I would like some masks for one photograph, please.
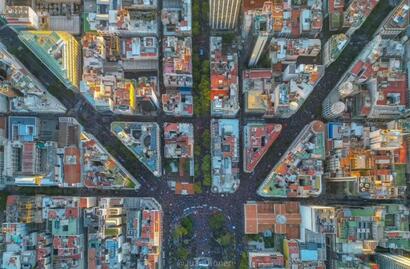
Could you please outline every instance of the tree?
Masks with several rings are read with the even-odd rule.
[[[177,249],[176,254],[178,261],[186,261],[188,259],[189,255],[189,251],[185,248],[181,246]]]
[[[199,166],[198,162],[195,162],[194,165],[194,175],[197,176],[199,175]]]
[[[194,191],[197,195],[198,194],[202,193],[202,187],[200,182],[195,182],[194,185]]]
[[[178,241],[188,234],[188,232],[183,226],[179,225],[177,225],[174,231],[173,236],[174,240],[177,240]]]
[[[188,216],[189,217],[186,217],[182,218],[181,223],[182,227],[186,228],[187,234],[191,235],[193,230],[193,222],[192,218]]]
[[[205,129],[202,135],[202,146],[207,149],[208,148],[209,148],[211,142],[210,131],[209,129]]]
[[[192,56],[192,62],[193,72],[194,76],[200,72],[201,72],[202,68],[199,55],[197,53],[193,53]]]
[[[211,162],[210,155],[205,155],[202,160],[201,166],[201,170],[204,177],[207,175],[210,175],[211,171]]]
[[[194,155],[197,159],[198,158],[201,156],[201,148],[199,143],[195,143],[194,148]]]
[[[209,114],[210,110],[210,104],[211,100],[210,98],[209,81],[202,80],[199,86],[200,95],[201,109],[201,115],[205,116],[205,115]]]
[[[260,58],[258,64],[257,62],[257,67],[260,68],[271,68],[272,66],[272,61],[269,53],[264,53],[262,57]]]
[[[202,62],[201,71],[202,75],[207,75],[209,78],[210,72],[210,64],[209,60],[205,60],[203,61]]]
[[[197,115],[202,115],[203,108],[202,103],[201,101],[200,103],[200,96],[196,96],[192,97],[194,98],[194,114]]]
[[[209,187],[212,185],[212,179],[210,175],[204,175],[203,184],[204,186]]]
[[[200,16],[200,9],[199,2],[197,1],[193,1],[192,6],[192,14],[193,20],[198,20],[198,19]]]
[[[209,222],[210,228],[214,231],[218,231],[222,229],[224,227],[225,223],[225,218],[223,214],[221,213],[216,213],[210,217]]]
[[[243,251],[241,256],[240,265],[240,269],[248,269],[248,253],[247,251]]]
[[[232,45],[233,42],[236,36],[236,34],[232,32],[227,32],[222,35],[222,40],[224,44]]]
[[[208,21],[209,15],[209,5],[208,1],[202,1],[202,7],[201,14],[202,12],[202,17]]]
[[[220,245],[225,248],[232,245],[233,244],[233,240],[234,238],[232,234],[228,232],[226,233],[225,234],[218,238],[218,240],[217,240]]]
[[[200,35],[201,31],[201,29],[200,25],[198,21],[194,20],[192,24],[192,34],[193,36],[197,36]]]

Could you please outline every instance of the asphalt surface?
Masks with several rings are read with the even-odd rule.
[[[0,30],[0,39],[19,59],[48,89],[54,95],[67,107],[69,111],[64,115],[75,117],[82,124],[86,131],[92,133],[122,164],[143,186],[137,191],[123,191],[76,189],[59,189],[58,192],[62,195],[103,196],[127,196],[154,197],[162,206],[164,213],[164,243],[170,236],[170,228],[173,220],[183,215],[186,208],[208,205],[222,210],[226,216],[230,218],[232,225],[236,227],[235,231],[238,255],[243,249],[242,239],[243,233],[243,204],[250,200],[270,200],[274,201],[297,200],[307,204],[329,205],[346,204],[360,206],[374,204],[381,201],[354,199],[346,199],[328,196],[324,194],[316,198],[299,199],[261,198],[255,193],[258,187],[266,177],[274,165],[299,133],[302,128],[313,120],[321,120],[321,104],[327,95],[344,73],[372,36],[373,32],[369,31],[364,33],[357,31],[352,37],[350,42],[338,59],[326,69],[325,74],[319,82],[312,93],[297,113],[288,119],[265,119],[266,122],[283,123],[282,133],[257,166],[253,174],[242,173],[240,186],[234,194],[221,195],[205,191],[194,196],[177,196],[168,187],[166,181],[152,175],[119,141],[110,131],[110,122],[115,121],[156,121],[160,126],[167,121],[189,122],[195,124],[203,124],[205,118],[174,118],[160,113],[156,116],[125,116],[99,113],[79,94],[66,89],[31,52],[27,50],[12,29],[2,26]],[[11,187],[7,189],[11,193],[22,193],[29,192],[34,194],[46,193],[45,188],[27,190],[22,188]],[[389,9],[380,9],[370,15],[380,24],[393,7]],[[165,268],[170,268],[167,262],[168,244],[165,243],[163,249],[165,256]],[[238,115],[242,123],[247,119],[243,112]],[[382,201],[387,204],[398,201]],[[235,258],[238,262],[239,255]]]

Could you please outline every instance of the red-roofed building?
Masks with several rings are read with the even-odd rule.
[[[184,195],[193,195],[195,193],[194,190],[194,185],[192,183],[182,182],[177,182],[176,185],[175,190],[175,194]]]
[[[284,257],[281,253],[277,252],[267,251],[263,251],[259,252],[249,252],[249,263],[248,267],[251,269],[270,268],[283,268],[284,266]]]
[[[74,186],[80,183],[81,181],[81,169],[80,150],[75,146],[70,146],[65,148],[64,153],[64,183],[68,185],[69,186]]]
[[[245,126],[243,134],[244,134],[244,170],[247,172],[252,172],[256,166],[270,147],[279,136],[279,135],[283,127],[279,124],[265,124],[250,123]]]
[[[34,175],[36,172],[37,155],[36,144],[33,142],[26,142],[23,144],[22,153],[22,173],[25,175]]]
[[[89,248],[88,251],[88,259],[87,268],[90,269],[97,269],[97,264],[96,249],[94,248]]]
[[[291,34],[293,38],[296,38],[300,36],[300,9],[294,8],[291,12]]]
[[[276,234],[284,234],[289,239],[299,239],[300,235],[300,228],[301,218],[299,210],[299,203],[295,202],[286,202],[282,204],[270,202],[249,202],[244,205],[245,229],[245,234],[258,234],[266,231],[270,231]]]
[[[228,49],[222,46],[222,37],[210,37],[210,75],[211,73],[210,83],[211,91],[210,96],[212,104],[211,107],[211,114],[218,116],[234,116],[239,110],[238,89],[238,58],[236,50],[234,48]]]
[[[404,73],[394,79],[390,79],[385,77],[378,77],[377,79],[380,84],[384,86],[378,87],[378,91],[379,97],[377,100],[377,105],[407,105],[408,95],[407,83],[407,79]],[[380,70],[381,73],[384,70]]]
[[[65,218],[78,218],[79,216],[79,208],[66,208],[65,213]]]
[[[265,2],[268,2],[268,0],[244,0],[243,3],[243,12],[246,12],[250,10],[258,9],[262,9],[264,5]]]
[[[344,4],[344,0],[328,0],[328,7],[329,13],[332,13],[336,11],[342,11],[343,13]]]
[[[149,268],[155,269],[158,268],[157,265],[160,260],[161,247],[162,233],[162,212],[158,210],[143,210],[140,215],[140,217],[134,220],[133,226],[140,227],[140,236],[133,242],[138,247],[145,247],[150,251],[144,258],[146,265]]]
[[[362,70],[364,63],[362,60],[358,60],[360,61],[357,61],[351,70],[351,73],[352,75],[357,77]]]

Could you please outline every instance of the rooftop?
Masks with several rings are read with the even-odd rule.
[[[248,172],[253,172],[255,168],[264,155],[269,149],[270,147],[278,137],[283,127],[279,124],[268,124],[260,123],[254,122],[256,123],[249,123],[244,126],[243,138],[244,144],[243,154],[244,164],[244,171],[250,173]]]
[[[260,251],[256,252],[249,252],[249,268],[252,269],[267,268],[265,267],[269,266],[273,268],[278,267],[283,267],[284,265],[284,257],[282,253],[271,251]]]
[[[157,6],[156,1],[146,2],[145,1],[141,9],[141,1],[131,3],[128,0],[129,5],[124,4],[121,8],[119,2],[114,0],[106,0],[103,4],[96,0],[97,4],[89,5],[85,8],[85,32],[94,31],[105,33],[130,34],[138,35],[143,34],[158,34],[157,12],[156,10]]]
[[[146,36],[142,37],[126,37],[121,39],[121,58],[124,60],[132,60],[153,59],[158,59],[158,53],[159,47],[157,39],[155,36]]]
[[[193,114],[193,98],[190,92],[184,93],[185,92],[175,91],[167,91],[167,93],[162,95],[162,100],[163,110],[166,114],[178,116],[192,116]]]
[[[238,66],[238,57],[236,51],[233,49],[224,49],[222,43],[222,37],[210,37],[210,57],[211,103],[212,101],[211,110],[211,114],[214,115],[235,116],[239,110]]]
[[[400,4],[397,6],[395,10],[391,15],[388,22],[384,25],[385,30],[395,29],[400,30],[404,30],[409,24],[409,14],[410,4],[409,0],[402,0]]]
[[[378,35],[371,41],[352,66],[350,70],[340,81],[338,85],[324,102],[324,115],[327,117],[343,117],[356,119],[371,118],[380,118],[389,119],[396,118],[405,113],[408,103],[407,82],[407,73],[403,57],[405,49],[401,41],[389,39],[385,39]],[[345,113],[334,115],[325,112],[331,105],[338,101],[344,103],[346,107]]]
[[[15,6],[7,5],[4,14],[6,20],[9,25],[18,27],[25,26],[26,26],[32,29],[38,29],[40,25],[40,21],[38,16],[34,10],[31,7],[27,6]]]
[[[172,2],[178,4],[174,5],[169,5],[168,3],[164,3],[164,7],[162,11],[161,18],[162,23],[164,27],[164,35],[190,35],[192,27],[192,13],[191,0],[178,0]]]
[[[192,124],[184,123],[164,123],[164,156],[167,160],[168,170],[178,172],[180,177],[185,177],[193,176],[194,155],[194,130]],[[167,167],[164,168],[167,170]]]
[[[71,35],[65,32],[47,31],[19,31],[19,37],[28,47],[50,70],[56,76],[69,88],[78,88],[80,78],[79,74],[80,68],[80,47],[78,41]]]
[[[83,179],[84,185],[90,188],[102,187],[103,188],[129,188],[133,185],[138,188],[140,184],[136,180],[118,161],[114,159],[102,145],[90,134],[83,132],[81,136],[81,140],[83,159],[82,157],[83,169]]]
[[[403,135],[401,129],[380,129],[376,127],[366,126],[356,122],[348,123],[334,123],[332,122],[327,125],[327,135],[326,146],[328,163],[326,177],[331,180],[336,179],[348,179],[354,182],[356,195],[368,199],[393,199],[405,196],[406,185],[403,173],[398,171],[407,161],[407,152],[406,147],[403,141]]]
[[[353,0],[348,6],[346,10],[344,12],[343,27],[348,27],[354,29],[358,29],[369,15],[371,12],[375,7],[379,1],[380,0]]]
[[[343,16],[345,0],[329,0],[328,3],[329,22],[329,26],[330,30],[338,30],[342,27],[343,23]]]
[[[264,116],[272,115],[274,112],[274,98],[273,77],[273,73],[271,69],[250,69],[248,70],[244,70],[242,75],[243,81],[242,85],[245,101],[245,111],[248,113],[253,113],[264,114]]]
[[[275,234],[283,234],[289,239],[299,239],[301,218],[299,210],[299,202],[293,202],[277,203],[269,202],[249,202],[244,205],[245,230],[245,234],[257,234],[269,231]]]
[[[192,87],[192,42],[191,37],[165,36],[163,40],[163,75],[164,83],[165,87],[174,87],[178,88],[183,87],[188,88]]]
[[[15,213],[8,215],[7,220],[2,223],[1,232],[4,239],[3,264],[10,268],[11,264],[17,265],[16,269],[24,266],[28,267],[35,266],[71,268],[83,269],[82,260],[88,256],[88,268],[96,268],[97,264],[105,268],[118,268],[120,265],[125,268],[136,268],[144,263],[149,268],[158,268],[162,253],[162,208],[153,198],[75,197],[41,196],[8,196],[7,211]],[[125,253],[120,250],[130,245],[130,250]]]
[[[251,17],[256,20],[257,25],[259,20],[264,20],[263,25],[267,27],[264,29],[270,29],[274,31],[271,34],[278,36],[290,35],[293,38],[298,38],[301,34],[315,36],[322,30],[323,19],[322,8],[322,0],[304,1],[290,4],[285,1],[257,1],[245,1],[243,5],[245,16],[245,23]]]
[[[297,112],[309,96],[324,73],[324,66],[320,65],[300,64],[301,65],[289,64],[283,72],[282,77],[282,83],[278,84],[275,89],[274,103],[276,104],[275,109],[275,114],[282,118],[287,118]]]
[[[62,117],[51,119],[41,117],[13,116],[8,119],[10,128],[8,135],[9,139],[1,142],[6,147],[4,151],[8,157],[4,160],[6,176],[10,177],[9,184],[20,186],[41,187],[49,186],[101,188],[139,188],[139,184],[107,151],[93,136],[83,131],[82,127],[74,118]]]
[[[304,39],[306,38],[296,39],[275,38],[271,40],[270,49],[270,55],[273,64],[279,63],[287,63],[296,62],[300,56],[309,57],[317,57],[321,51],[321,43],[320,39]]]
[[[117,36],[106,36],[92,33],[88,33],[83,36],[83,47],[84,63],[82,80],[80,89],[85,97],[97,110],[106,111],[110,111],[121,114],[146,114],[153,113],[159,109],[157,77],[153,76],[148,77],[142,76],[136,76],[134,80],[124,79],[124,73],[135,65],[144,65],[142,61],[148,60],[152,60],[156,61],[158,57],[158,46],[156,37],[152,36],[125,38],[120,38]]]
[[[212,192],[234,192],[239,185],[239,124],[238,120],[232,119],[212,119],[211,124],[211,138],[212,176]]]
[[[326,51],[324,52],[325,58],[325,64],[327,65],[331,63],[337,59],[343,50],[347,45],[349,40],[349,38],[346,34],[342,33],[340,34],[336,34],[331,36],[324,48]]]
[[[111,130],[130,151],[156,176],[160,176],[162,173],[160,146],[160,132],[158,124],[153,122],[112,122],[111,126]]]
[[[313,121],[303,129],[291,145],[271,171],[269,175],[258,189],[258,194],[265,197],[305,197],[316,196],[320,194],[322,190],[323,161],[325,157],[325,125],[319,121]]]

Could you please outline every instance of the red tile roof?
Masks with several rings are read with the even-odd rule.
[[[263,9],[262,8],[264,4],[267,0],[244,0],[243,5],[243,11],[245,12],[250,10],[261,9]]]
[[[394,94],[399,95],[400,99],[400,105],[406,105],[407,103],[407,83],[405,79],[401,80],[391,81],[387,81],[384,79],[382,80],[386,83],[386,87],[383,88],[379,87],[379,95],[380,93],[382,98],[378,98],[377,103],[377,105],[386,105],[387,103],[388,97],[390,94]]]
[[[35,147],[36,147],[35,143],[29,142],[27,142],[23,144],[23,148],[22,152],[23,156],[22,161],[22,169],[23,173],[32,175],[33,174],[35,173],[35,169],[34,164],[36,159],[36,155],[35,151],[36,151]]]
[[[186,194],[190,195],[194,194],[194,185],[191,183],[181,182],[177,182],[176,185],[175,193],[178,194]]]
[[[66,147],[64,153],[64,182],[70,185],[73,185],[81,182],[81,171],[80,154],[80,150],[75,146],[69,146],[71,147]]]
[[[332,13],[336,11],[343,12],[344,4],[344,0],[329,0],[328,3],[329,9],[329,13]]]
[[[364,64],[364,62],[360,60],[353,66],[353,67],[351,71],[352,74],[356,76],[358,76],[358,75],[362,69],[362,68]]]
[[[274,266],[276,266],[283,267],[284,263],[284,258],[283,256],[279,256],[273,255],[271,256],[260,256],[252,257],[251,262],[252,268],[270,268]]]
[[[254,133],[252,130],[249,131],[249,137],[250,141],[247,141],[248,145],[246,152],[245,161],[247,170],[252,171],[267,151],[274,142],[279,136],[280,132],[281,134],[282,126],[279,124],[268,124],[263,127],[257,127],[251,128],[256,129]],[[266,145],[262,146],[262,137],[266,137],[265,138]]]
[[[6,117],[0,117],[0,129],[6,129]]]
[[[250,79],[260,79],[265,78],[267,79],[272,78],[272,70],[270,69],[250,69],[252,70],[247,70],[243,71],[243,78]]]
[[[299,231],[301,220],[299,209],[299,203],[295,202],[286,202],[282,204],[267,202],[258,202],[256,203],[249,203],[244,206],[245,214],[245,234],[257,234],[269,230],[277,234],[285,234],[288,239],[297,239],[301,236]]]
[[[292,37],[299,37],[300,35],[300,9],[294,8],[293,7],[291,14],[292,27],[291,30]]]

